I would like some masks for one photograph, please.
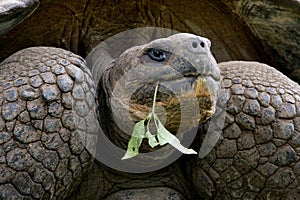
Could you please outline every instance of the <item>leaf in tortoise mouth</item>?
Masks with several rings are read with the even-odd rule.
[[[153,103],[151,111],[147,116],[146,118],[142,120],[135,124],[131,137],[128,143],[127,150],[125,154],[122,158],[122,160],[132,158],[139,154],[139,148],[142,143],[142,141],[145,137],[148,141],[149,146],[153,148],[159,145],[162,146],[168,143],[184,154],[198,154],[193,149],[189,149],[181,145],[179,139],[168,131],[163,125],[156,114],[155,111],[156,96],[158,88],[159,83],[157,83],[154,94]],[[150,122],[153,117],[153,119],[156,127],[156,131],[157,133],[155,135],[151,134],[149,126],[150,126]],[[145,123],[147,123],[146,127],[145,128]]]

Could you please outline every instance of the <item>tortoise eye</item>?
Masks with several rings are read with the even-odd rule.
[[[152,49],[148,49],[147,52],[147,53],[151,59],[159,62],[164,62],[167,58],[167,54],[168,54],[167,52],[160,49],[150,48]]]

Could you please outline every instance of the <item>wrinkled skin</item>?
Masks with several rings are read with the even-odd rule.
[[[228,99],[226,113],[226,119],[221,138],[218,143],[207,157],[200,159],[196,156],[184,156],[169,166],[154,172],[142,174],[132,174],[119,172],[109,168],[95,161],[90,172],[83,177],[79,186],[69,198],[74,199],[103,199],[126,198],[139,199],[149,197],[155,193],[160,193],[160,198],[185,199],[220,199],[224,198],[233,199],[248,198],[255,199],[298,198],[299,159],[297,155],[299,147],[299,119],[300,86],[295,83],[276,70],[268,66],[252,62],[228,62],[220,65],[220,70],[223,78],[222,84],[225,89],[224,98]],[[45,95],[27,96],[19,92],[17,96],[6,95],[8,89],[3,80],[1,87],[2,107],[2,124],[5,130],[1,132],[4,136],[1,142],[2,154],[2,162],[1,167],[10,173],[2,173],[4,183],[0,183],[1,191],[10,191],[11,193],[0,193],[5,198],[12,194],[17,197],[24,196],[36,199],[40,193],[27,189],[32,185],[18,183],[30,183],[38,186],[38,174],[30,173],[32,167],[38,165],[38,161],[31,159],[34,155],[30,153],[30,143],[41,143],[44,149],[51,148],[51,140],[43,139],[43,135],[48,136],[52,131],[43,126],[39,137],[39,131],[33,135],[37,138],[26,138],[14,131],[16,124],[28,123],[28,126],[34,126],[30,109],[29,102],[36,98],[40,101],[54,101],[43,93],[43,85],[57,86],[59,90],[56,97],[64,94],[62,84],[58,84],[59,76],[67,73],[77,85],[76,79],[82,80],[78,74],[88,74],[82,62],[74,63],[73,54],[50,48],[41,50],[28,50],[17,54],[1,64],[1,68],[4,72],[13,74],[14,68],[20,62],[25,61],[26,66],[39,67],[33,64],[37,60],[42,64],[48,60],[41,59],[46,55],[54,66],[39,69],[38,75],[48,84],[34,85],[29,74],[20,72],[19,76],[25,78],[25,87],[26,82]],[[60,188],[66,174],[59,176],[49,168],[47,172],[56,179],[53,184],[55,197],[67,195],[80,180],[75,178],[70,181],[72,186],[68,187],[69,191],[61,192]],[[196,139],[192,147],[198,149],[209,125],[207,121],[201,125]],[[49,103],[43,103],[50,117],[61,119],[69,106],[63,105],[62,114],[54,115]],[[68,146],[72,154],[65,159],[75,158],[78,154],[72,147],[72,136],[59,144]],[[123,70],[130,66],[137,66],[134,58],[125,63],[121,58],[116,69]],[[26,159],[20,158],[20,164],[13,164],[11,157],[20,153],[24,153]],[[140,55],[137,60],[141,61],[144,54],[139,54],[141,47],[136,47],[138,54],[133,54],[129,51],[122,56]],[[7,110],[4,105],[14,101],[18,109]],[[74,103],[79,102],[76,90],[72,91]],[[70,164],[66,168],[74,174],[77,168]],[[54,76],[44,76],[40,75],[49,69]],[[111,88],[104,77],[101,84]],[[109,67],[107,77],[114,78],[109,74],[115,71]],[[91,79],[85,78],[82,83],[83,92],[89,92],[84,90],[84,83]],[[65,68],[66,72],[58,73],[55,69]],[[171,62],[171,67],[176,68],[179,62]],[[214,74],[213,68],[206,68],[208,73]],[[45,198],[49,198],[51,193],[45,190]],[[47,169],[47,162],[40,161],[43,167]],[[24,84],[11,86],[18,90]],[[62,59],[70,62],[61,61],[60,53],[66,56]],[[54,100],[64,104],[60,97]],[[26,102],[27,107],[22,107],[22,102]],[[25,114],[17,117],[19,111]],[[7,74],[1,79],[10,78]],[[36,60],[31,60],[33,53]],[[69,65],[76,65],[71,70]],[[178,42],[175,38],[171,43]],[[12,83],[19,84],[19,80]],[[115,75],[120,75],[117,70]],[[87,123],[91,122],[89,117]],[[109,90],[105,90],[108,95]],[[59,152],[55,148],[54,152]]]

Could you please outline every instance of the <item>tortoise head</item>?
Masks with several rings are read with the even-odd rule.
[[[102,76],[99,87],[100,103],[101,111],[100,122],[105,121],[105,124],[113,124],[107,131],[115,130],[118,133],[123,132],[130,136],[134,123],[145,118],[151,109],[156,85],[159,84],[156,102],[156,109],[166,128],[173,134],[186,132],[200,123],[206,121],[214,113],[217,99],[217,92],[219,88],[220,72],[215,60],[210,51],[211,42],[208,39],[191,34],[183,33],[179,33],[166,38],[157,39],[145,45],[132,47],[119,56],[105,71]],[[111,123],[106,123],[108,119]]]

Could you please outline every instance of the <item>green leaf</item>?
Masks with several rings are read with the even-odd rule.
[[[145,124],[144,126],[145,120],[142,120],[135,124],[134,129],[129,142],[128,145],[127,150],[125,154],[122,158],[122,160],[131,158],[139,154],[139,148],[141,144],[143,139],[145,136]]]
[[[159,146],[159,144],[156,139],[156,137],[155,139],[156,135],[152,135],[149,130],[148,132],[147,130],[146,135],[146,137],[148,140],[149,147],[150,146],[153,148],[157,146],[158,144]]]
[[[168,131],[163,125],[157,117],[154,119],[157,120],[158,124],[157,134],[158,136],[159,143],[160,145],[164,145],[164,144],[168,143],[174,147],[181,152],[185,154],[198,154],[192,149],[188,149],[181,145],[179,139]]]
[[[135,124],[130,140],[128,144],[127,150],[125,154],[122,158],[122,160],[131,158],[139,154],[139,148],[142,142],[143,138],[147,138],[148,140],[148,144],[153,148],[157,146],[158,145],[162,146],[168,143],[177,149],[181,152],[185,154],[198,154],[192,149],[188,149],[181,145],[179,139],[178,139],[166,129],[160,121],[155,112],[156,96],[158,88],[159,83],[157,83],[154,94],[153,103],[151,111],[144,120],[142,120],[139,122]],[[152,117],[154,120],[154,122],[157,129],[157,133],[156,135],[152,135],[149,130],[150,124]],[[147,122],[147,128],[146,126],[147,131],[145,133],[145,122]]]

